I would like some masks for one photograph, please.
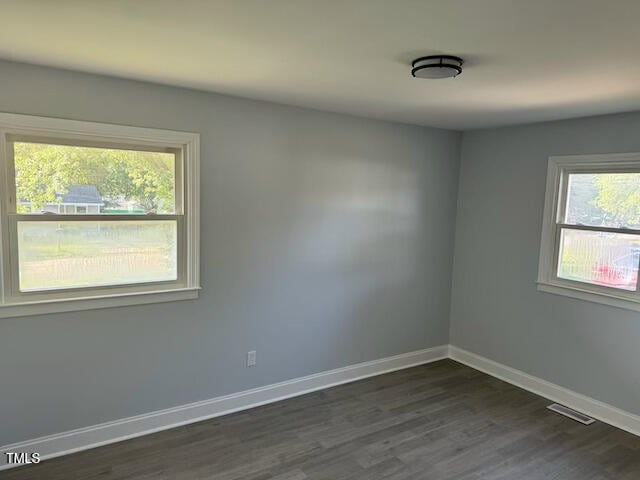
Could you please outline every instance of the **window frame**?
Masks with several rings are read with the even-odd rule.
[[[174,301],[198,298],[200,287],[199,280],[199,134],[194,133],[6,113],[0,113],[0,187],[3,191],[0,195],[0,318]],[[30,139],[56,144],[145,150],[172,151],[176,153],[176,210],[174,214],[140,215],[64,214],[52,216],[46,215],[18,214],[15,193],[15,178],[12,148],[15,141],[30,141]],[[175,220],[177,231],[177,280],[165,281],[21,292],[18,287],[17,225],[19,221],[53,221],[106,221],[137,220],[148,221]]]
[[[590,284],[558,277],[557,273],[559,257],[560,240],[562,229],[630,234],[640,236],[640,230],[565,224],[564,220],[566,211],[569,175],[577,173],[640,173],[640,153],[624,153],[620,154],[608,154],[553,156],[549,157],[548,163],[544,210],[541,236],[537,285],[538,290],[545,292],[636,311],[640,311],[640,278],[635,291],[627,291],[610,287]]]

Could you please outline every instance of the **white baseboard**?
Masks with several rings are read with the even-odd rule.
[[[0,471],[15,466],[7,465],[4,452],[38,452],[43,460],[76,452],[224,415],[369,377],[449,358],[529,391],[586,414],[621,429],[640,436],[640,417],[605,403],[577,393],[547,381],[454,346],[443,345],[323,372],[237,393],[65,432],[0,447]]]
[[[613,406],[586,396],[539,378],[454,346],[450,344],[449,351],[450,358],[475,369],[563,405],[571,408],[606,423],[636,435],[640,435],[640,416],[625,411]]]
[[[233,394],[100,424],[47,436],[0,447],[0,471],[15,466],[6,464],[5,452],[38,452],[42,460],[72,453],[192,423],[270,403],[357,380],[448,358],[448,344],[340,368],[290,380]]]

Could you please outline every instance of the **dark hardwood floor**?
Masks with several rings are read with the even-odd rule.
[[[356,382],[238,413],[43,462],[37,465],[0,472],[2,480],[44,479],[49,480],[94,479],[149,480],[154,479],[267,480],[342,479],[435,480],[640,480],[640,438],[599,422],[587,427],[545,409],[549,401],[450,360],[438,362]]]

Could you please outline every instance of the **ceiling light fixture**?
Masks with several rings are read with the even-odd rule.
[[[413,61],[411,73],[413,77],[418,78],[433,79],[450,78],[454,78],[462,73],[463,60],[459,57],[448,55],[434,55],[417,58]]]

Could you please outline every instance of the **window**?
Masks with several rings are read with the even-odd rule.
[[[197,298],[199,286],[198,192],[199,164],[199,138],[197,134],[8,114],[0,114],[0,182],[4,193],[0,198],[1,267],[0,290],[0,317],[86,309]]]
[[[538,279],[539,290],[640,311],[640,285],[638,281],[640,262],[640,154],[619,154],[615,155],[600,155],[551,157],[549,161]]]

